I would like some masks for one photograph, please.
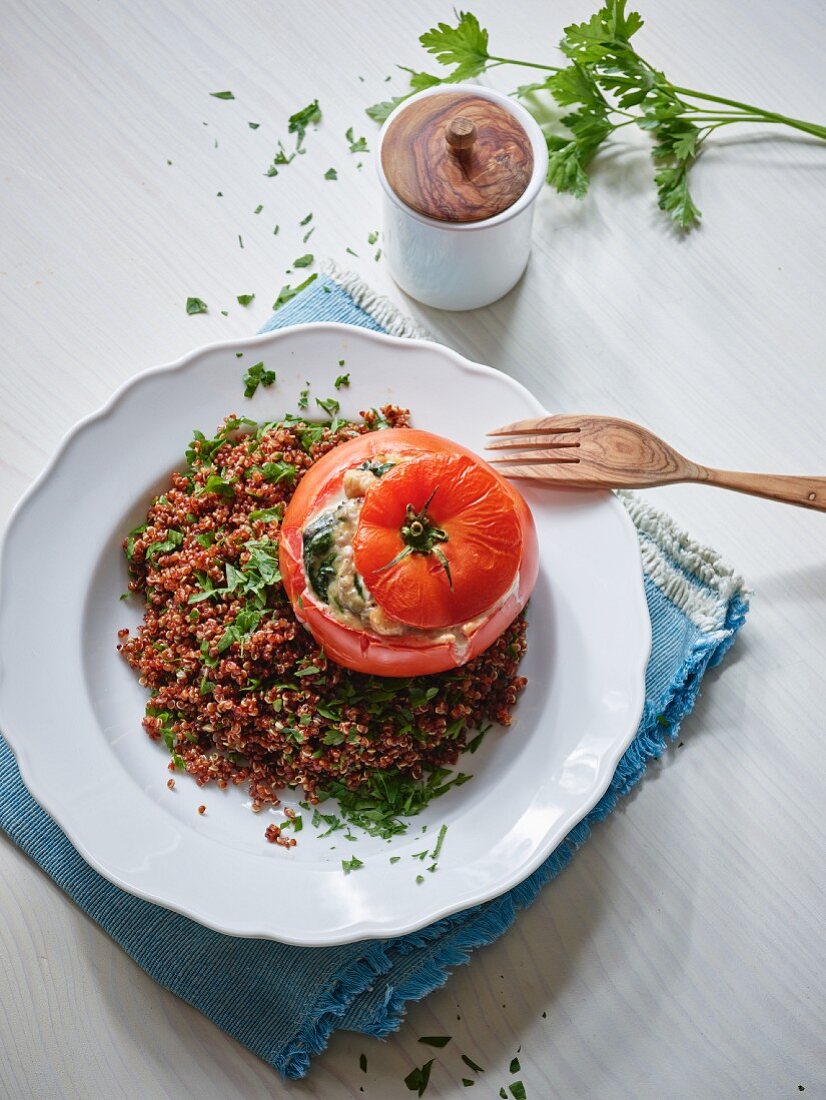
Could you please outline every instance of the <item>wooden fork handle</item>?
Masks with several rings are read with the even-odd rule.
[[[761,497],[817,510],[826,511],[826,477],[811,477],[746,473],[701,467],[697,479],[718,486]]]

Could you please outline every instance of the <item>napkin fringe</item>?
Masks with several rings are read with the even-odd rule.
[[[365,312],[390,335],[409,338],[432,339],[426,330],[414,320],[405,314],[386,297],[378,294],[355,272],[341,269],[332,259],[325,261],[323,271],[333,280],[350,296],[355,304]]]
[[[682,612],[701,630],[715,632],[724,628],[730,605],[734,600],[744,604],[747,611],[750,592],[741,575],[728,565],[717,551],[695,540],[679,527],[670,516],[645,502],[635,493],[621,491],[617,493],[642,537],[640,548],[645,573]]]

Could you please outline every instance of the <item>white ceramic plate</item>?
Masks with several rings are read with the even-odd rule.
[[[15,751],[26,784],[90,864],[120,887],[228,934],[267,937],[298,944],[321,945],[408,933],[451,913],[501,894],[531,873],[600,798],[635,731],[642,711],[650,632],[636,533],[621,504],[611,494],[525,489],[536,519],[541,547],[541,573],[529,610],[529,649],[522,668],[529,681],[509,730],[491,730],[477,754],[464,756],[459,766],[475,778],[432,803],[402,836],[388,842],[360,834],[355,844],[337,833],[322,841],[306,821],[297,846],[289,851],[265,842],[264,826],[283,817],[282,809],[254,815],[243,789],[200,788],[185,775],[168,791],[167,752],[141,729],[146,693],[115,649],[117,628],[138,625],[138,600],[118,601],[128,579],[119,543],[178,465],[195,426],[210,434],[230,411],[266,420],[291,410],[307,378],[316,397],[330,397],[343,358],[353,383],[338,393],[344,416],[389,402],[411,407],[415,424],[481,451],[487,428],[543,412],[537,401],[514,380],[432,343],[397,339],[344,325],[313,324],[211,346],[140,375],[121,389],[102,410],[77,426],[14,513],[5,537],[0,572],[0,727]],[[276,385],[244,400],[240,374],[259,358],[278,373]],[[448,827],[437,871],[416,882],[423,865],[412,855],[433,844],[442,822]],[[365,867],[345,876],[340,861],[356,853]]]

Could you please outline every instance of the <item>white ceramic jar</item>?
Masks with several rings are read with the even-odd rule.
[[[383,246],[390,273],[402,290],[424,304],[447,310],[469,310],[489,304],[506,294],[522,276],[529,258],[535,201],[545,181],[548,160],[547,145],[538,123],[523,107],[505,95],[476,85],[458,84],[430,88],[411,97],[391,112],[382,129],[376,161],[383,194]],[[401,115],[422,100],[459,93],[489,101],[511,115],[515,131],[526,134],[532,155],[532,167],[524,189],[504,210],[479,220],[447,220],[451,218],[449,194],[441,218],[427,216],[403,200],[388,177],[382,154],[388,134]],[[393,155],[412,156],[409,145]],[[423,171],[422,164],[406,166],[412,173]],[[432,107],[428,104],[416,109],[421,112]]]

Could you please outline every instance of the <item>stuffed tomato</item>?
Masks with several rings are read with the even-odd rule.
[[[528,506],[514,487],[468,449],[431,433],[407,428],[375,431],[339,445],[314,464],[300,482],[285,513],[280,534],[280,565],[284,586],[296,613],[331,659],[352,670],[391,677],[429,674],[462,665],[488,648],[524,608],[538,573],[538,547],[534,522]]]

